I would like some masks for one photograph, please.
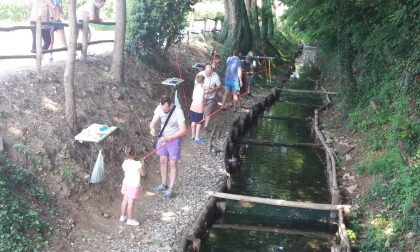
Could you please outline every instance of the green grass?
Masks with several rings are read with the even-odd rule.
[[[418,150],[412,165],[406,165],[403,161],[398,151],[392,149],[376,155],[370,155],[369,158],[358,167],[360,172],[373,175],[376,180],[370,188],[369,194],[363,199],[363,203],[368,211],[361,213],[357,213],[353,218],[351,228],[356,238],[356,245],[363,251],[406,251],[414,248],[416,239],[406,238],[412,234],[418,234],[420,230],[420,212],[418,207],[420,195],[420,150]],[[363,224],[361,219],[365,219]]]
[[[93,24],[89,24],[90,27],[95,30],[100,31],[114,31],[115,29],[115,25],[107,25]]]

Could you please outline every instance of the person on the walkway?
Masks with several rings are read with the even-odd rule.
[[[141,189],[141,176],[146,176],[146,171],[142,165],[140,161],[134,160],[135,156],[135,150],[132,144],[124,147],[125,160],[122,165],[124,173],[124,180],[123,180],[121,192],[124,196],[121,206],[121,215],[119,221],[123,222],[127,220],[127,225],[138,226],[140,223],[133,218],[134,206],[135,200],[139,198],[140,193]]]
[[[57,33],[61,41],[63,47],[67,47],[67,43],[65,34],[64,30],[64,26],[62,26],[62,23],[61,16],[63,13],[62,0],[50,0],[53,6],[53,14],[52,25],[50,34],[51,38],[50,50],[53,49],[54,43],[55,42],[54,33],[55,32]],[[52,53],[51,56],[50,61],[52,61]]]
[[[192,97],[192,102],[190,108],[191,133],[192,138],[195,142],[200,143],[206,142],[206,139],[200,137],[200,131],[202,123],[204,110],[205,95],[205,91],[203,86],[205,78],[203,75],[197,74],[195,80],[195,84]]]
[[[181,136],[186,129],[185,118],[182,109],[173,104],[169,96],[163,95],[161,98],[160,103],[155,109],[153,118],[150,124],[150,134],[153,136],[157,136],[155,126],[160,122],[161,127],[159,128],[162,130],[167,119],[168,120],[167,124],[162,133],[157,145],[157,153],[160,157],[161,184],[154,189],[155,192],[163,192],[166,198],[173,197],[175,181],[176,181],[178,160],[180,160],[181,146]],[[170,172],[169,187],[167,183],[168,167],[168,162],[170,167]],[[175,109],[174,110],[171,115],[171,109]]]
[[[213,67],[213,71],[216,72],[218,71],[218,67],[220,64],[221,60],[221,56],[219,54],[215,54],[213,57],[213,59],[211,63],[212,67]]]
[[[88,2],[81,6],[77,9],[76,14],[77,22],[82,23],[85,16],[87,16],[89,21],[103,21],[100,17],[100,10],[105,4],[106,0],[89,0]],[[88,28],[88,42],[90,42],[91,38],[91,32],[89,26]],[[78,35],[79,29],[77,29],[77,37]]]
[[[31,11],[30,17],[29,19],[30,23],[33,27],[31,30],[33,39],[32,42],[32,47],[31,51],[34,52],[36,51],[36,29],[35,27],[37,18],[41,16],[41,22],[49,22],[53,15],[53,8],[51,0],[31,0],[29,4]],[[42,46],[42,50],[47,50],[50,46],[51,42],[50,25],[41,25],[41,33],[43,42]]]
[[[239,107],[238,100],[238,93],[243,84],[242,80],[241,61],[239,57],[239,50],[235,50],[232,56],[227,59],[226,63],[225,86],[225,91],[222,102],[222,110],[225,110],[227,108],[225,104],[229,94],[232,94],[233,98],[233,104],[235,113]]]
[[[199,73],[199,74],[204,76],[205,77],[204,82],[204,89],[206,94],[205,99],[205,104],[204,111],[205,121],[203,130],[206,134],[208,131],[208,125],[210,120],[210,116],[213,107],[216,102],[216,97],[217,91],[221,88],[221,84],[220,79],[217,73],[213,71],[213,65],[207,64],[206,63],[205,70]]]
[[[242,77],[244,85],[243,87],[245,92],[247,93],[247,96],[252,97],[251,90],[251,86],[253,81],[254,73],[253,64],[252,66],[253,58],[250,56],[245,56],[247,57],[243,60],[242,61],[241,69],[242,73]]]

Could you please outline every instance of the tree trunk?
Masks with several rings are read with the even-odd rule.
[[[248,52],[252,47],[253,39],[252,33],[244,0],[224,0],[225,12],[225,19],[222,32],[221,39],[225,44],[225,49],[228,53],[232,53],[233,49],[238,49],[244,54]]]
[[[260,27],[259,23],[258,14],[257,0],[245,0],[245,4],[251,29],[253,33],[253,48],[257,48],[259,43],[260,43],[261,38],[260,37]]]
[[[113,58],[111,68],[111,73],[114,79],[118,82],[124,82],[124,49],[125,45],[126,23],[126,0],[117,0],[116,14],[115,41],[114,40]]]
[[[77,29],[76,24],[76,0],[69,0],[68,5],[68,9],[69,39],[68,49],[66,62],[64,74],[64,80],[65,102],[65,115],[68,125],[73,133],[76,133],[77,125],[76,104],[74,84],[74,74],[76,51],[76,44],[77,40],[76,33]]]
[[[273,0],[262,0],[261,21],[262,19],[262,38],[263,40],[272,38],[274,34],[274,26],[273,19],[272,4]]]

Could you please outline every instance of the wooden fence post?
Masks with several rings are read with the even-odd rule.
[[[83,62],[86,62],[87,56],[88,40],[88,33],[89,29],[88,24],[89,26],[88,16],[84,16],[83,18],[82,35],[82,45],[81,58]]]
[[[39,15],[36,20],[36,69],[39,77],[41,77],[41,73],[42,55],[42,35],[41,18]]]
[[[215,21],[214,30],[216,33],[217,29],[218,19],[217,18],[213,21]]]
[[[206,30],[207,26],[207,18],[205,18],[204,21],[204,35],[206,33],[207,29]]]

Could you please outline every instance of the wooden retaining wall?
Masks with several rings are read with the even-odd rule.
[[[252,106],[249,112],[240,116],[233,121],[224,146],[224,157],[226,170],[228,175],[225,182],[217,191],[221,193],[230,189],[231,180],[230,173],[239,166],[239,160],[240,146],[234,143],[237,139],[242,137],[265,109],[273,105],[278,99],[282,90],[274,87],[268,96],[262,101]],[[339,245],[335,245],[331,247],[331,251],[342,251],[351,252],[351,247],[344,222],[344,215],[350,211],[350,206],[344,205],[340,205],[340,194],[337,182],[335,158],[332,151],[326,143],[321,131],[319,129],[319,110],[315,110],[314,123],[314,129],[325,151],[325,155],[327,163],[328,182],[331,196],[331,207],[325,210],[331,210],[331,219],[337,222],[338,230],[337,235],[339,239]],[[207,202],[198,216],[191,229],[187,232],[179,245],[179,251],[200,251],[201,239],[205,233],[210,228],[215,217],[224,213],[226,206],[225,202],[218,202],[215,196],[220,195],[215,193]],[[322,92],[326,94],[324,109],[331,105],[331,101],[326,90],[322,88]]]

